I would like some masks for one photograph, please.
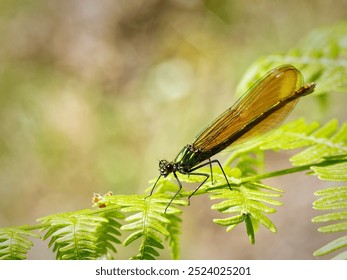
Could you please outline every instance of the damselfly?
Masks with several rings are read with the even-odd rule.
[[[273,130],[278,127],[298,102],[299,98],[313,92],[315,87],[315,82],[304,85],[302,73],[291,65],[282,65],[270,71],[261,78],[231,107],[223,113],[197,135],[193,143],[184,146],[173,161],[160,160],[159,165],[160,174],[153,187],[149,196],[151,196],[160,178],[167,177],[171,172],[176,179],[179,188],[165,209],[165,212],[182,188],[182,184],[177,176],[177,172],[187,175],[195,175],[205,177],[196,189],[189,195],[188,199],[197,192],[202,185],[203,185],[211,175],[195,171],[204,166],[209,165],[212,178],[212,164],[215,163],[219,166],[230,189],[229,182],[220,162],[216,159],[212,160],[210,158],[231,145],[238,145]]]

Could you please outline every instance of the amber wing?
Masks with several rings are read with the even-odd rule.
[[[232,145],[243,143],[253,138],[268,132],[278,127],[287,116],[296,104],[299,98],[292,99],[284,105],[273,111],[270,115],[265,118],[260,118],[263,114],[279,103],[291,96],[303,85],[303,78],[301,72],[291,65],[284,65],[274,69],[264,76],[249,89],[232,107],[228,109],[202,131],[198,135],[193,144],[194,148],[203,152],[207,152],[219,145],[221,146],[234,136],[238,135]],[[250,129],[248,124],[253,122],[257,124]],[[244,133],[241,131],[247,126]],[[257,118],[262,121],[255,122]]]

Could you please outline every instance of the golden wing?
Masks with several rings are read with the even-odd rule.
[[[222,114],[201,132],[197,136],[193,144],[194,149],[199,149],[204,153],[220,145],[224,149],[223,143],[227,143],[230,139],[235,138],[233,143],[228,144],[241,144],[252,138],[268,132],[278,127],[298,102],[299,98],[290,98],[299,89],[303,86],[303,78],[301,72],[291,65],[284,65],[274,69],[264,76],[258,81],[230,108]],[[284,101],[288,98],[288,102],[276,108],[279,103]],[[272,113],[264,115],[264,112],[271,112]],[[254,122],[254,126],[249,125]]]

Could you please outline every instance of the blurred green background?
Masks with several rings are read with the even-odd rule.
[[[0,0],[0,227],[32,223],[39,217],[58,212],[72,211],[90,207],[93,192],[104,193],[110,190],[117,194],[143,194],[150,180],[158,175],[158,159],[172,160],[183,146],[193,140],[196,133],[237,99],[233,94],[238,82],[252,62],[261,56],[287,51],[309,32],[316,28],[337,23],[347,18],[347,1],[301,1],[239,1],[213,0],[81,1],[26,1]],[[191,206],[184,209],[182,236],[182,259],[312,259],[312,252],[331,238],[318,233],[310,220],[315,214],[311,209],[314,189],[324,184],[315,179],[301,175],[269,180],[268,184],[285,189],[284,205],[273,217],[279,232],[274,235],[261,228],[254,246],[249,244],[243,227],[229,233],[211,221],[215,214],[209,209],[211,204],[206,196],[193,199]],[[44,244],[38,243],[32,250],[29,257],[35,259],[54,258]],[[301,101],[292,118],[302,115],[311,120],[318,118],[302,108],[313,106],[308,99]],[[287,166],[288,154],[273,154],[271,164]],[[120,256],[129,257],[132,253],[120,248]],[[333,117],[328,113],[319,117],[319,121]],[[338,96],[331,96],[335,103],[341,102]],[[345,120],[345,115],[339,115],[340,120]]]

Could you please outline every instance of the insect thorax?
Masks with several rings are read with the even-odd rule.
[[[187,173],[196,163],[195,164],[196,158],[196,154],[192,146],[193,145],[186,145],[179,153],[176,157],[174,161],[170,162],[166,160],[160,160],[159,165],[159,170],[161,175],[165,177],[169,175],[170,173],[174,172]]]

